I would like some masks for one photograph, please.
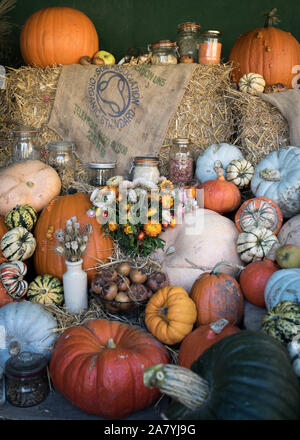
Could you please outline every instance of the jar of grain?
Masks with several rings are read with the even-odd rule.
[[[100,187],[105,186],[108,180],[115,175],[115,172],[116,162],[105,162],[100,163],[89,163],[88,166],[88,183],[93,186],[98,187]]]
[[[76,174],[77,165],[76,160],[76,148],[74,142],[68,141],[60,141],[58,142],[49,142],[45,148],[48,153],[47,159],[47,163],[57,171],[62,180],[68,178],[70,181],[75,180]]]
[[[35,128],[25,127],[21,127],[11,131],[10,135],[12,139],[12,144],[11,157],[10,162],[15,163],[26,160],[40,160],[40,151],[38,147],[38,140],[39,130]]]
[[[160,176],[159,166],[160,162],[158,157],[135,157],[132,164],[132,179],[135,180],[139,178],[142,178],[148,181],[150,181],[156,184],[158,183]]]
[[[178,49],[176,43],[169,40],[161,40],[157,42],[152,44],[152,52],[151,63],[155,65],[177,64],[178,60]]]
[[[221,41],[221,32],[216,30],[208,30],[201,33],[199,49],[199,64],[216,64],[220,63],[221,57],[222,42]]]
[[[177,41],[179,56],[182,57],[188,56],[192,56],[195,63],[198,63],[198,55],[200,40],[200,33],[201,27],[199,24],[192,22],[186,22],[178,25],[177,32],[178,38],[177,36]]]
[[[170,179],[174,184],[179,185],[185,185],[193,179],[194,169],[194,162],[191,147],[191,140],[188,138],[177,138],[173,140],[173,144],[170,151],[170,156],[169,169]]]

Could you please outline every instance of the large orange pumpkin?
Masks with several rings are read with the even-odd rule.
[[[50,274],[60,278],[66,270],[65,259],[54,251],[54,247],[57,243],[55,235],[56,230],[65,228],[66,220],[76,215],[79,225],[91,224],[93,228],[93,232],[89,235],[86,252],[83,257],[83,269],[93,268],[97,262],[96,258],[106,263],[108,257],[112,254],[113,248],[113,243],[109,237],[105,235],[95,218],[88,217],[86,213],[91,206],[90,198],[87,194],[79,193],[55,197],[42,212],[39,217],[34,232],[37,243],[36,249],[34,255],[34,266],[38,275]],[[96,275],[95,269],[87,271],[89,282]]]
[[[148,333],[140,328],[118,322],[101,319],[96,319],[79,326],[71,327],[62,334],[56,342],[50,362],[50,376],[56,389],[75,405],[88,413],[96,414],[102,417],[120,419],[149,406],[158,398],[160,394],[157,388],[152,390],[144,385],[143,380],[144,369],[158,363],[166,364],[170,360],[168,352],[164,346]]]
[[[264,77],[267,86],[277,83],[282,83],[291,89],[293,77],[299,72],[291,72],[294,66],[300,65],[300,46],[297,40],[288,32],[276,28],[271,26],[277,22],[275,15],[276,11],[272,10],[268,15],[266,20],[265,27],[251,30],[239,36],[231,50],[228,61],[232,61],[235,68],[232,75],[233,81],[237,83],[244,74],[252,73],[258,73]]]
[[[25,63],[42,67],[62,64],[66,65],[79,63],[80,58],[85,55],[91,57],[98,51],[99,42],[97,32],[93,23],[82,11],[68,7],[60,6],[56,6],[39,10],[30,16],[23,27],[20,38],[20,46],[22,55]]]

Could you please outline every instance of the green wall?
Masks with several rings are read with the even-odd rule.
[[[223,49],[222,56],[226,61],[231,47],[239,34],[251,29],[263,26],[264,20],[262,13],[277,6],[281,21],[279,27],[284,30],[289,31],[300,41],[300,0],[254,0],[250,1],[238,0],[114,0],[17,0],[17,7],[10,15],[12,21],[17,25],[12,40],[17,53],[20,29],[28,17],[36,10],[51,6],[69,6],[79,9],[87,14],[93,21],[97,29],[100,41],[100,48],[115,54],[117,61],[122,58],[127,48],[132,46],[145,47],[150,43],[160,39],[167,39],[176,40],[178,24],[187,21],[196,21],[205,29],[211,28],[221,30],[223,34]]]

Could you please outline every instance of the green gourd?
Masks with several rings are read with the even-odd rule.
[[[262,321],[262,331],[267,334],[273,337],[283,343],[288,344],[299,333],[300,327],[300,303],[291,301],[280,301],[277,305],[267,312]]]

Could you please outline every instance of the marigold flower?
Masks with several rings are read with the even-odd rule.
[[[132,228],[131,226],[127,224],[128,225],[125,225],[123,229],[126,235],[132,234],[133,232]]]
[[[118,225],[116,223],[110,222],[109,221],[108,226],[109,230],[112,232],[116,231],[118,229]]]
[[[165,180],[161,182],[160,186],[160,190],[164,192],[171,192],[174,188],[174,187],[173,183],[169,180]]]
[[[155,237],[161,233],[162,229],[162,227],[160,223],[151,223],[151,221],[148,222],[148,223],[144,225],[144,230],[147,235],[151,237]]]
[[[147,216],[148,218],[156,215],[158,211],[157,210],[156,208],[150,208],[147,213]]]

